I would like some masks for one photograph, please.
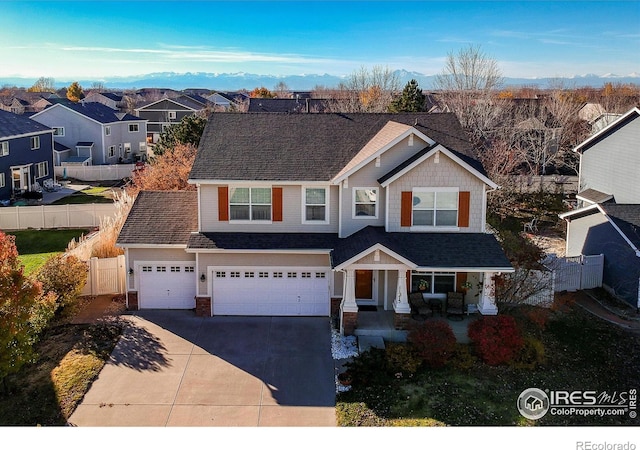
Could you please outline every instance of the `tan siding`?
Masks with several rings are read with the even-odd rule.
[[[374,251],[353,263],[354,264],[405,264],[391,256],[387,254],[380,250],[380,261],[378,262],[375,261],[375,251]]]
[[[132,248],[128,250],[129,260],[131,267],[135,262],[150,261],[195,261],[195,255],[187,252],[183,249],[153,249],[149,248],[141,249],[134,249]]]

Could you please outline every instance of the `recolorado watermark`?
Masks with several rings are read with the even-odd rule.
[[[632,419],[637,418],[637,389],[630,389],[626,391],[605,391],[583,390],[572,391],[558,390],[543,390],[536,388],[527,388],[518,396],[517,405],[520,414],[526,418],[533,420],[537,420],[548,414],[559,416],[569,416],[567,415],[600,417],[611,416],[625,416]],[[591,450],[610,450],[610,448],[603,448],[590,447]],[[612,450],[617,447],[611,447]]]
[[[631,442],[618,443],[608,442],[576,441],[576,450],[636,450],[636,444]]]

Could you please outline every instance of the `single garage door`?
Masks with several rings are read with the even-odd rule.
[[[142,265],[139,271],[139,297],[141,309],[190,309],[195,308],[196,284],[195,263],[187,263],[165,262]]]
[[[246,268],[226,267],[216,268],[212,271],[213,315],[303,316],[330,316],[329,282],[329,270],[325,268],[309,268],[299,269],[271,267],[251,267]]]

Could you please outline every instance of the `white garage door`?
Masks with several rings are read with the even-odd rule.
[[[186,263],[166,262],[141,265],[139,269],[139,297],[141,309],[188,309],[195,308],[196,284],[195,263]]]
[[[247,268],[226,267],[215,268],[212,274],[213,311],[214,315],[302,316],[330,316],[329,284],[330,271],[325,268],[309,268],[301,269],[266,267],[253,267]]]

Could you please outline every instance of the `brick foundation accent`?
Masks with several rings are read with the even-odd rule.
[[[342,317],[343,335],[353,335],[354,332],[357,326],[357,312],[342,312]]]
[[[337,316],[339,315],[340,309],[340,304],[343,298],[339,298],[333,297],[331,298],[330,309],[331,307],[330,313],[332,317]]]
[[[139,309],[138,296],[138,292],[136,291],[130,291],[128,292],[127,293],[127,297],[126,302],[127,310],[132,311],[138,310]]]
[[[211,301],[211,297],[202,297],[196,296],[196,306],[195,310],[196,316],[201,317],[208,317],[212,316]]]
[[[394,326],[396,330],[408,330],[411,318],[410,314],[395,313],[394,316]]]

